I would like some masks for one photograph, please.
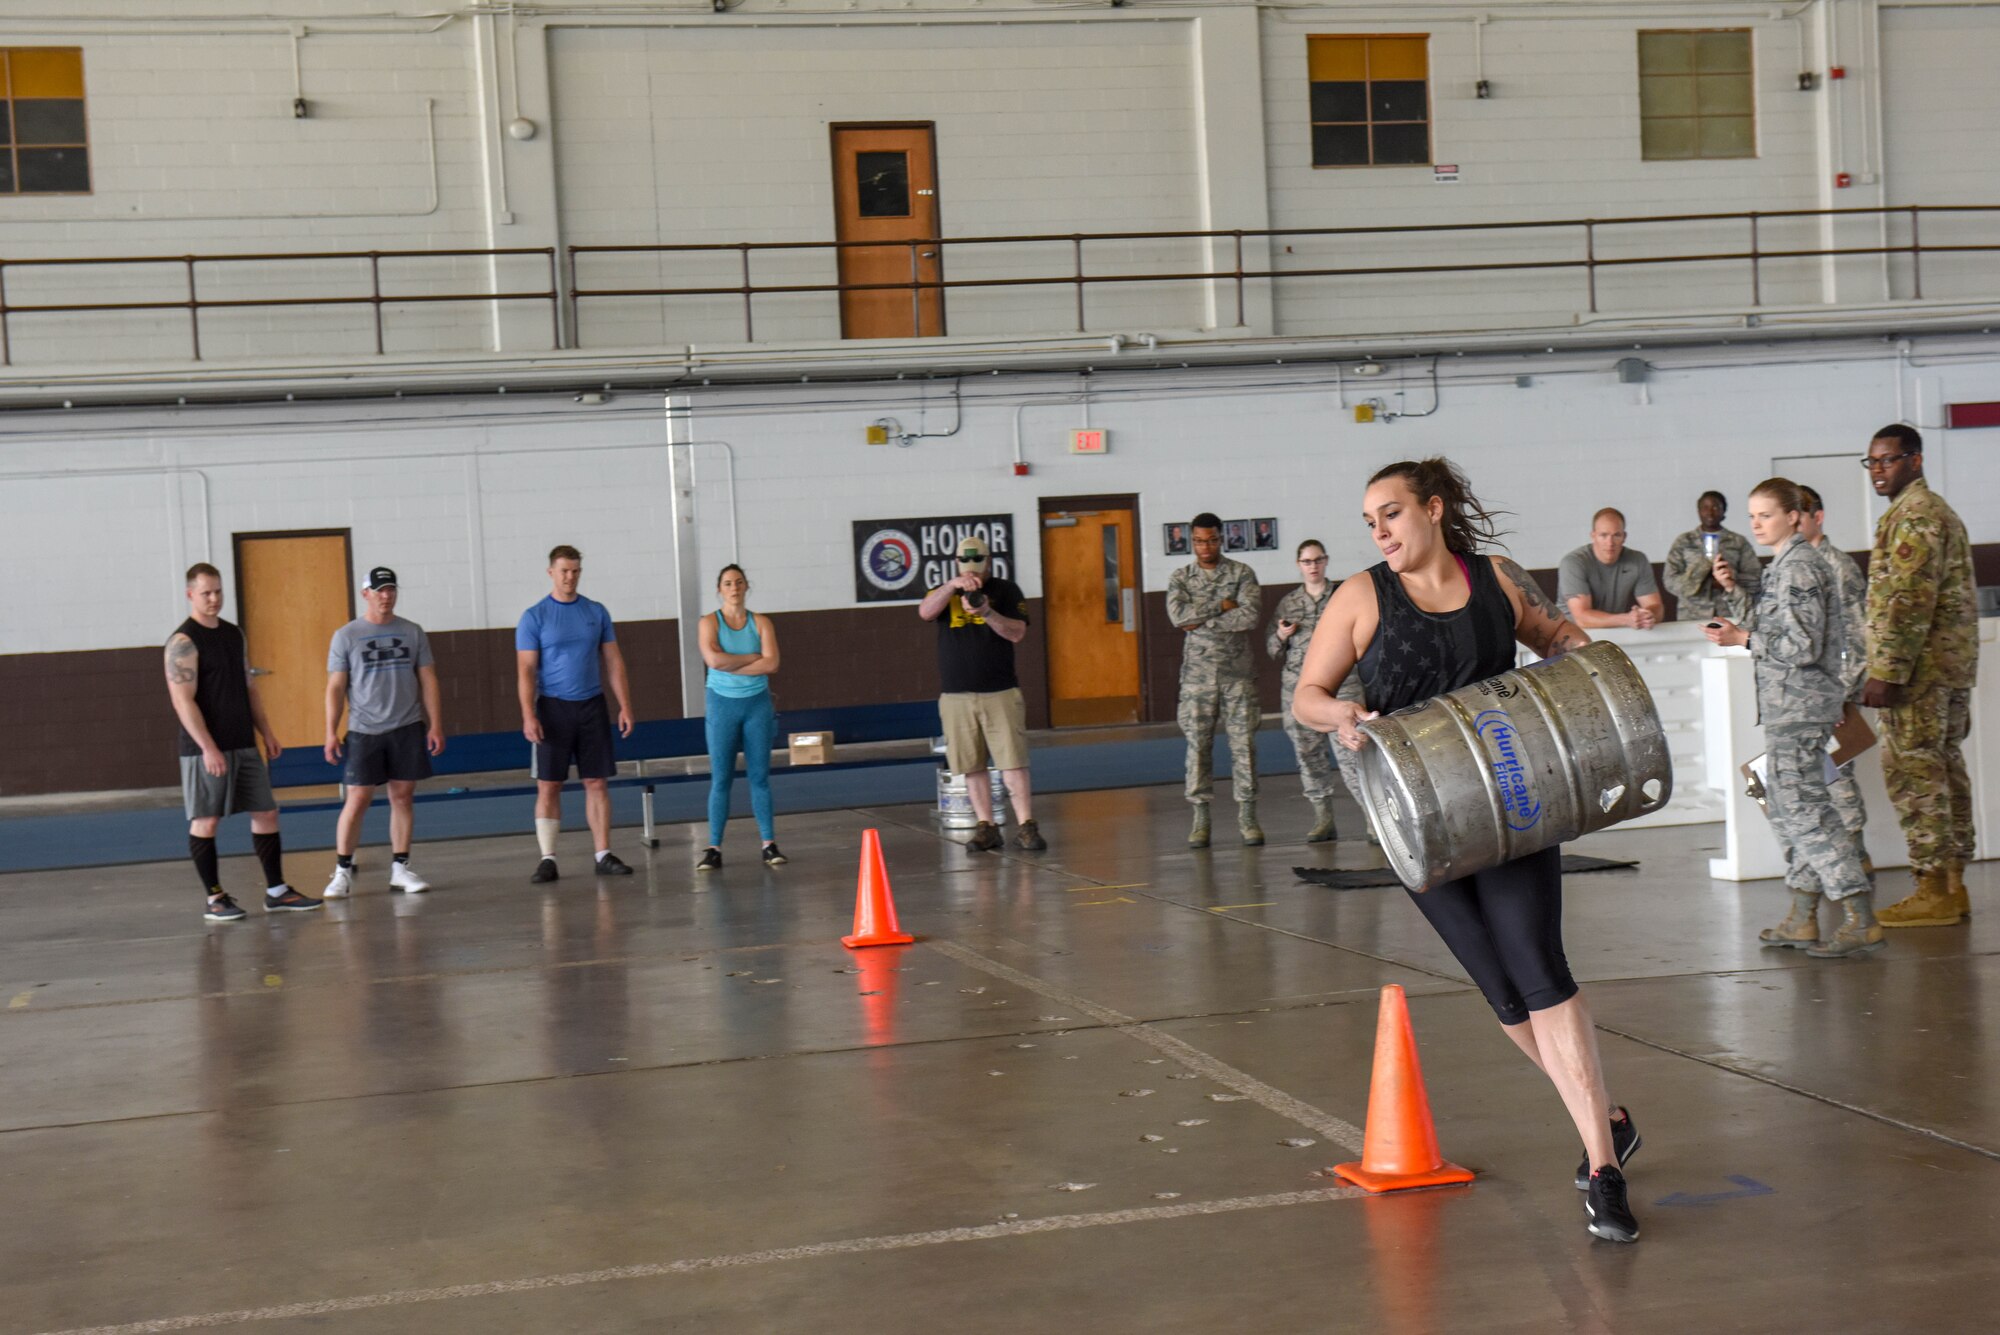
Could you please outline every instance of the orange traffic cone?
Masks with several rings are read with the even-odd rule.
[[[1442,1159],[1435,1135],[1403,988],[1392,983],[1382,989],[1362,1161],[1335,1165],[1335,1172],[1343,1179],[1372,1192],[1469,1182],[1474,1173]]]
[[[914,937],[900,930],[893,902],[877,829],[864,830],[861,854],[853,934],[841,938],[842,944],[850,948],[905,944],[914,941]]]

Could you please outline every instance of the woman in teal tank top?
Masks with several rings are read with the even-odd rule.
[[[722,867],[721,845],[731,803],[738,754],[744,755],[753,809],[762,840],[762,861],[769,867],[787,862],[775,843],[769,775],[777,722],[768,679],[781,662],[772,620],[746,608],[749,582],[741,567],[733,563],[722,568],[717,581],[720,609],[699,619],[699,647],[707,669],[705,728],[711,766],[711,785],[708,807],[711,840],[696,868],[704,872]]]

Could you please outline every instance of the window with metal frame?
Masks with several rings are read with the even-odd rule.
[[[1641,30],[1638,36],[1642,160],[1650,161],[1756,158],[1753,33],[1747,29],[1721,30]]]
[[[83,194],[91,191],[81,48],[72,47],[0,47],[0,195]]]
[[[1309,88],[1313,167],[1429,165],[1432,161],[1428,76],[1428,36],[1421,34],[1308,36]]]

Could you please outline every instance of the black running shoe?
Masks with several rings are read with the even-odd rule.
[[[976,825],[973,833],[966,845],[968,852],[982,852],[1004,847],[1004,837],[992,822],[980,821]]]
[[[1602,1239],[1623,1243],[1637,1242],[1639,1235],[1639,1226],[1628,1205],[1628,1187],[1621,1171],[1614,1165],[1605,1165],[1598,1168],[1591,1176],[1586,1197],[1587,1229],[1593,1235]]]
[[[789,860],[774,842],[763,846],[761,855],[764,865],[769,866],[785,865]]]
[[[267,895],[265,902],[267,913],[287,912],[301,912],[317,910],[323,907],[323,901],[305,896],[287,885],[283,887],[283,893],[276,896]]]
[[[1045,840],[1039,833],[1037,822],[1033,818],[1022,821],[1016,833],[1015,844],[1019,850],[1035,852],[1046,851],[1048,846]]]
[[[604,856],[596,861],[595,871],[598,876],[626,876],[634,874],[633,869],[614,854],[607,852]]]
[[[247,916],[245,911],[226,893],[208,900],[204,917],[209,922],[235,922],[243,920]]]
[[[1621,1106],[1615,1110],[1620,1116],[1611,1120],[1610,1127],[1618,1164],[1621,1168],[1642,1145],[1642,1140],[1628,1109]],[[1579,1164],[1575,1178],[1575,1185],[1578,1190],[1588,1190],[1590,1174],[1590,1165],[1587,1151]]]
[[[531,883],[538,884],[553,882],[558,879],[559,874],[556,860],[552,857],[543,857],[529,879]]]
[[[720,870],[723,865],[722,856],[718,848],[708,847],[694,869],[700,872]]]

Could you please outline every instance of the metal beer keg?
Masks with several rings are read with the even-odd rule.
[[[1650,692],[1622,648],[1602,640],[1566,654],[1491,678],[1358,725],[1373,743],[1360,752],[1366,815],[1397,876],[1416,891],[1474,873],[1660,808],[1672,795],[1672,772],[1668,744]]]

